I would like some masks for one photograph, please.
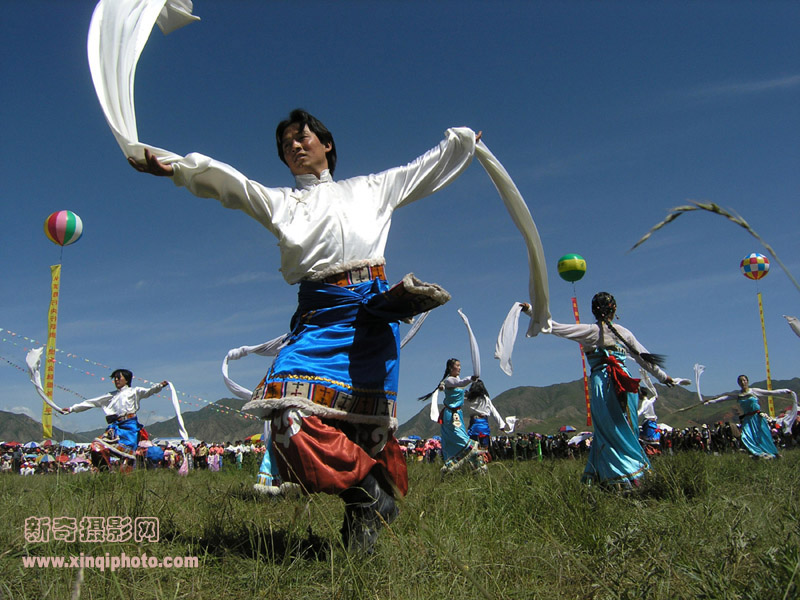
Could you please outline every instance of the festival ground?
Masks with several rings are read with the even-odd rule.
[[[345,553],[338,540],[343,508],[339,499],[322,495],[267,501],[252,492],[253,474],[247,471],[193,472],[185,479],[168,470],[142,471],[125,476],[115,474],[3,478],[0,572],[0,590],[4,598],[25,599],[72,598],[136,599],[365,598],[424,599],[433,598],[711,598],[732,597],[765,599],[797,597],[800,533],[794,525],[800,451],[792,449],[779,461],[754,461],[742,452],[711,456],[697,451],[653,458],[654,475],[636,496],[622,496],[579,484],[582,460],[504,461],[490,464],[488,478],[456,477],[441,482],[438,465],[410,464],[411,492],[401,505],[401,515],[379,539],[377,554],[366,559]],[[25,521],[31,517],[64,518],[121,516],[159,519],[158,542],[25,542]],[[198,568],[125,568],[120,569],[23,567],[25,557],[121,556],[197,557]]]

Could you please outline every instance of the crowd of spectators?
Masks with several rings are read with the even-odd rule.
[[[266,449],[260,441],[238,440],[234,442],[216,443],[194,440],[173,440],[140,441],[133,468],[169,469],[185,473],[190,469],[218,471],[224,468],[256,471]],[[110,467],[88,444],[70,442],[67,446],[48,440],[43,443],[0,442],[0,474],[11,473],[23,475],[96,472]],[[738,422],[718,422],[680,429],[663,426],[648,430],[640,426],[640,439],[648,455],[669,454],[687,451],[718,453],[746,451],[742,444]],[[578,459],[588,453],[592,440],[590,433],[562,432],[551,435],[531,432],[491,437],[488,450],[491,460]],[[402,449],[408,461],[433,463],[441,460],[441,442],[437,435],[428,439],[410,436],[400,440]],[[800,416],[791,430],[781,430],[773,420],[769,420],[776,446],[782,450],[800,446]],[[122,463],[112,456],[110,468]]]
[[[136,451],[136,461],[131,468],[160,469],[169,469],[186,472],[190,469],[220,471],[224,466],[231,469],[256,468],[263,456],[264,446],[259,442],[242,441],[219,443],[207,443],[203,441],[161,440],[151,441],[143,440]],[[94,472],[117,468],[125,463],[112,454],[107,462],[91,443],[70,443],[65,446],[47,439],[44,443],[31,442],[24,444],[13,442],[0,442],[0,474],[9,473],[25,475],[61,473],[76,474],[86,472]]]
[[[687,451],[698,451],[710,453],[747,452],[741,442],[740,427],[736,422],[718,422],[711,425],[702,425],[680,429],[663,426],[655,427],[655,436],[640,427],[640,441],[649,455],[666,454]],[[508,435],[492,436],[488,450],[491,460],[508,460],[555,459],[559,458],[576,459],[588,454],[593,438],[585,433],[563,432],[549,435],[533,432],[526,432]],[[413,436],[401,439],[401,447],[409,461],[434,462],[441,459],[440,445],[435,437],[427,440]],[[800,446],[800,416],[791,430],[782,430],[773,419],[768,419],[776,446],[782,450]]]

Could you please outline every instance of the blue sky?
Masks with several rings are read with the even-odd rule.
[[[556,275],[557,258],[572,251],[586,257],[588,273],[575,287],[583,320],[590,319],[590,296],[603,289],[616,295],[620,320],[652,351],[668,355],[667,372],[690,378],[694,363],[704,363],[703,393],[728,392],[740,372],[764,380],[765,360],[756,294],[762,292],[773,380],[797,377],[800,342],[781,315],[800,315],[800,294],[777,264],[758,285],[740,275],[739,260],[763,249],[748,233],[717,216],[697,213],[683,216],[632,253],[628,249],[673,207],[695,200],[714,202],[740,213],[774,249],[795,277],[800,276],[800,112],[800,4],[793,2],[284,2],[196,0],[194,12],[203,20],[166,36],[154,31],[136,70],[136,105],[140,140],[178,153],[201,152],[230,164],[266,185],[291,185],[292,177],[276,156],[273,140],[274,125],[298,105],[319,116],[334,133],[339,155],[337,178],[374,172],[408,162],[439,142],[446,127],[465,125],[483,131],[483,139],[516,181],[540,231],[548,263],[552,314],[557,321],[570,322],[573,286]],[[129,168],[105,122],[88,73],[86,36],[94,2],[6,1],[1,33],[0,156],[3,234],[0,297],[0,409],[40,416],[41,404],[23,371],[26,340],[46,341],[50,264],[63,263],[56,384],[88,398],[110,390],[107,368],[126,367],[145,380],[171,379],[192,411],[227,394],[218,367],[229,348],[266,341],[284,332],[295,307],[296,289],[282,281],[275,239],[253,219]],[[469,371],[469,341],[456,309],[467,313],[482,349],[484,380],[493,396],[510,387],[570,381],[582,377],[578,345],[548,336],[516,340],[514,377],[503,375],[492,356],[498,328],[513,301],[525,299],[527,284],[525,246],[477,161],[452,187],[395,213],[386,255],[391,282],[410,272],[446,287],[454,300],[434,312],[402,355],[399,417],[402,423],[422,408],[414,399],[437,383],[449,356],[461,357]],[[44,237],[43,220],[54,210],[71,209],[84,220],[83,239],[63,251]],[[249,357],[231,365],[235,380],[253,388],[269,366],[265,359]],[[56,426],[75,431],[103,426],[100,410],[55,419]],[[167,398],[146,399],[140,417],[145,423],[172,414]],[[79,399],[57,388],[55,402],[66,406]]]

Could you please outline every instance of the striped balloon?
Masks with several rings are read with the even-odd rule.
[[[586,261],[581,255],[575,254],[567,254],[560,258],[557,265],[558,272],[562,279],[573,283],[581,279],[584,275],[586,271]]]
[[[753,253],[743,258],[740,264],[740,268],[745,277],[754,280],[758,280],[766,276],[769,272],[770,264],[766,256],[757,253]]]
[[[82,234],[82,221],[78,215],[68,210],[63,210],[50,214],[44,222],[44,231],[47,236],[52,242],[62,246],[71,244],[79,240]]]

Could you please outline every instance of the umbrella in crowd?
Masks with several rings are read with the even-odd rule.
[[[75,447],[76,446],[76,442],[72,440],[63,440],[60,444],[62,447],[71,448]]]
[[[88,459],[81,457],[73,457],[67,461],[67,464],[69,464],[88,463],[89,461]]]
[[[38,443],[34,441],[31,441],[23,445],[23,448],[30,449],[34,449],[39,447]]]
[[[57,462],[62,463],[68,462],[69,458],[69,456],[65,454],[61,454],[56,457]]]
[[[37,463],[41,463],[54,462],[54,459],[55,460],[53,456],[49,454],[44,454],[39,456],[36,460]]]
[[[575,432],[576,430],[573,426],[569,425],[565,425],[560,427],[558,431],[562,433]]]
[[[149,440],[143,440],[139,441],[138,446],[140,448],[145,448],[153,446],[153,443]]]
[[[567,443],[570,445],[577,445],[585,440],[593,437],[593,433],[586,431],[578,434],[570,438]]]
[[[256,442],[261,440],[262,434],[263,433],[258,433],[247,437],[243,440],[246,442]]]

